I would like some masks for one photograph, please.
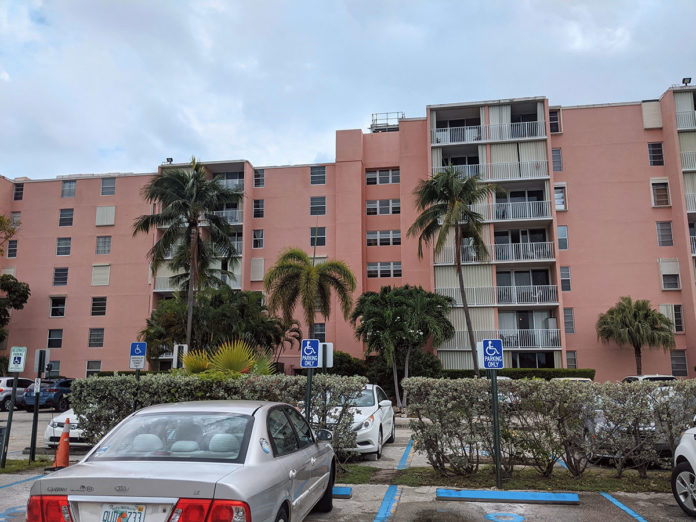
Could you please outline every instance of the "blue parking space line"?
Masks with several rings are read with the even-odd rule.
[[[1,489],[9,487],[26,482],[35,480],[43,476],[44,475],[38,475],[29,478],[18,481],[8,484],[0,486],[0,490]]]
[[[0,514],[0,521],[6,521],[17,520],[17,516],[26,515],[26,506],[18,506],[16,507],[10,508],[1,513]]]
[[[634,511],[626,506],[616,499],[610,495],[604,492],[600,492],[600,496],[601,495],[622,510],[632,517],[640,522],[647,522],[645,518],[644,518]]]
[[[346,499],[350,499],[352,496],[352,487],[333,487],[332,494],[333,498]]]
[[[383,501],[377,514],[373,522],[386,522],[391,516],[395,510],[400,496],[400,489],[394,485],[390,485],[385,494]]]
[[[458,490],[443,488],[436,489],[436,500],[457,501],[494,502],[558,504],[579,504],[579,496],[574,493],[537,492],[525,491],[503,491],[481,490]]]
[[[407,469],[409,465],[408,464],[408,458],[410,454],[413,444],[413,439],[411,438],[408,443],[405,449],[401,459],[396,469],[399,470]]]

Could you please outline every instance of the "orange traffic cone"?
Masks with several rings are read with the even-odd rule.
[[[52,467],[45,470],[49,471],[55,471],[69,466],[69,447],[70,425],[69,419],[66,418],[57,449],[55,459]]]

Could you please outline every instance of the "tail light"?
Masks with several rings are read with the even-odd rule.
[[[251,522],[251,514],[249,506],[245,502],[228,500],[194,499],[179,499],[171,515],[167,522]]]
[[[214,502],[209,516],[207,522],[251,522],[251,515],[249,507],[245,502],[225,500],[215,500]]]
[[[67,496],[32,496],[29,500],[27,508],[27,522],[73,522],[69,507]]]
[[[58,389],[54,388],[50,388],[46,390],[47,392],[52,393],[58,392]]]
[[[179,499],[168,521],[169,522],[206,522],[206,516],[210,507],[211,501],[210,499]]]
[[[0,388],[0,392],[1,394],[4,390],[1,386]]]

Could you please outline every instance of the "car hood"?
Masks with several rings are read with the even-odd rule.
[[[53,473],[39,480],[32,486],[31,495],[44,494],[120,496],[129,497],[135,496],[146,497],[186,497],[213,498],[216,483],[224,477],[244,467],[240,464],[209,462],[154,461],[125,461],[114,461],[83,462]]]
[[[354,415],[354,423],[358,423],[363,422],[366,418],[375,413],[379,409],[375,406],[368,406],[366,407],[351,407],[350,409]]]
[[[70,419],[70,422],[72,426],[79,424],[78,418],[73,409],[68,410],[63,412],[56,416],[51,419],[52,422],[56,422],[65,423],[66,419]]]

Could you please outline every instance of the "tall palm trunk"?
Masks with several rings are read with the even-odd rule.
[[[405,358],[404,373],[404,379],[407,379],[409,376],[409,365],[410,353],[412,348],[410,345],[407,350]],[[404,409],[408,408],[407,407],[407,399],[408,391],[404,388],[402,404]]]
[[[634,353],[636,362],[637,374],[638,376],[642,375],[642,356],[641,347],[639,346],[634,346]]]
[[[402,407],[402,403],[400,395],[399,387],[398,376],[396,361],[396,355],[395,352],[392,356],[392,366],[394,383],[397,405],[400,409]]]
[[[189,280],[187,303],[187,315],[186,338],[186,343],[190,350],[191,347],[192,324],[194,301],[194,285],[197,285],[198,279],[198,228],[196,224],[191,231],[191,248],[190,257]]]
[[[471,350],[473,361],[474,370],[476,375],[480,377],[477,349],[475,338],[473,332],[471,318],[467,300],[466,297],[461,264],[461,252],[463,239],[459,225],[455,229],[455,263],[462,302]]]

